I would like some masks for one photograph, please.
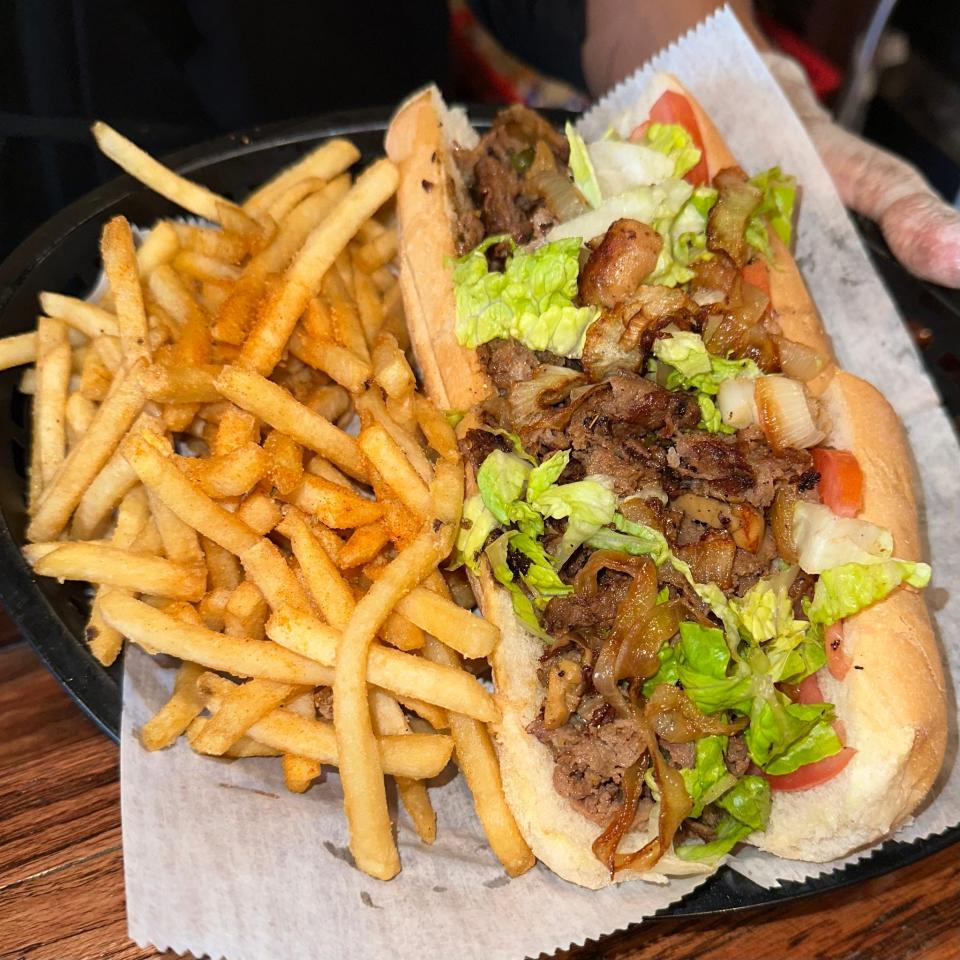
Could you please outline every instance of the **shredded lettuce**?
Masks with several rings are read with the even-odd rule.
[[[533,508],[543,516],[555,519],[567,519],[567,525],[556,554],[556,562],[561,565],[585,542],[595,535],[600,529],[613,521],[616,510],[617,499],[607,478],[589,477],[583,480],[561,485],[555,484],[546,488],[530,501]]]
[[[500,450],[494,450],[484,461],[478,470],[476,479],[484,505],[500,523],[505,525],[510,522],[509,506],[522,495],[531,467],[518,457]]]
[[[745,233],[746,242],[762,253],[768,261],[773,260],[767,229],[768,222],[785,246],[789,246],[792,232],[792,225],[797,189],[795,177],[783,174],[779,167],[775,166],[752,177],[750,182],[763,191],[763,196],[760,204],[749,219]]]
[[[479,493],[467,499],[464,503],[454,556],[454,568],[465,565],[475,573],[479,571],[479,554],[490,535],[497,526],[497,520],[485,505]]]
[[[858,612],[885,597],[903,582],[915,588],[924,588],[929,582],[932,570],[928,564],[893,559],[868,564],[850,563],[822,571],[818,579],[812,602],[804,609],[812,623],[828,625]]]
[[[573,587],[563,582],[556,571],[553,559],[546,552],[542,545],[533,537],[524,533],[515,533],[510,536],[509,547],[521,554],[529,563],[526,570],[521,574],[521,578],[533,594],[535,606],[543,608],[551,597],[570,595],[573,591]]]
[[[532,601],[515,580],[507,560],[511,534],[506,532],[492,542],[485,550],[493,574],[497,581],[507,589],[511,597],[514,613],[529,631],[545,641],[549,639],[540,624]]]
[[[670,158],[648,146],[627,141],[603,140],[589,145],[588,149],[603,197],[612,197],[636,187],[658,184],[674,176],[674,163]]]
[[[687,388],[712,396],[718,393],[720,384],[725,380],[737,377],[755,378],[761,374],[755,362],[749,359],[732,360],[709,354],[701,336],[689,331],[678,331],[654,341],[653,352],[658,361],[672,368],[666,380],[667,389]]]
[[[549,242],[530,252],[519,250],[511,237],[501,235],[488,238],[462,258],[452,261],[456,300],[456,336],[462,345],[474,348],[493,339],[514,338],[534,350],[548,350],[559,355],[576,358],[581,355],[586,329],[600,315],[597,307],[577,307],[572,302],[576,295],[579,266],[580,234]],[[490,270],[485,254],[486,250],[498,243],[508,244],[511,254],[502,273]]]
[[[795,644],[805,632],[808,626],[806,621],[793,619],[793,603],[789,595],[789,589],[797,574],[797,567],[789,567],[766,579],[760,580],[750,588],[742,598],[733,598],[728,602],[740,620],[742,635],[755,645],[772,640]]]
[[[709,395],[700,392],[696,397],[701,413],[701,419],[697,427],[711,433],[732,434],[736,432],[734,428],[723,423],[719,409]]]
[[[798,553],[800,566],[806,573],[817,574],[831,568],[848,564],[871,564],[890,558],[893,550],[892,534],[884,528],[860,519],[839,517],[824,505],[802,501],[795,504],[792,530]]]
[[[674,850],[681,859],[700,862],[714,862],[730,852],[732,848],[756,830],[763,830],[768,823],[771,805],[771,796],[769,784],[764,778],[756,776],[744,776],[729,790],[714,802],[725,811],[716,828],[716,839],[705,843],[691,843],[678,846]]]
[[[681,178],[700,162],[701,152],[694,144],[691,136],[681,124],[652,123],[646,128],[645,139],[648,146],[671,160],[673,165],[673,176]]]
[[[707,736],[695,741],[695,766],[680,771],[688,794],[694,804],[688,816],[699,817],[706,805],[714,801],[736,783],[736,778],[728,772],[724,760],[724,754],[729,739],[724,736]]]
[[[569,146],[569,164],[576,186],[592,208],[598,208],[601,202],[601,191],[600,184],[591,159],[591,155],[583,139],[575,130],[572,124],[568,121],[565,127],[565,131]]]

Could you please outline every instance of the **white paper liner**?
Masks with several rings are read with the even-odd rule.
[[[173,675],[134,647],[126,651],[121,752],[122,813],[128,923],[131,937],[140,944],[238,960],[352,957],[433,958],[456,956],[460,960],[535,956],[619,930],[678,900],[699,884],[690,877],[662,887],[637,882],[595,893],[566,884],[541,867],[509,882],[486,845],[460,778],[431,791],[438,814],[438,839],[431,849],[421,846],[401,813],[398,835],[404,869],[396,880],[384,884],[360,874],[343,860],[347,837],[335,772],[303,797],[286,793],[278,760],[219,761],[198,757],[182,744],[153,755],[141,750],[134,733],[165,700]],[[673,71],[690,87],[724,133],[732,149],[752,171],[777,163],[797,175],[803,187],[798,258],[844,366],[880,384],[905,420],[922,473],[925,508],[937,521],[927,529],[935,577],[929,592],[941,639],[949,638],[949,672],[960,676],[959,603],[950,590],[960,574],[960,451],[945,412],[890,299],[875,273],[804,130],[733,16],[724,9],[654,59],[650,69]],[[937,833],[958,822],[960,779],[954,763],[956,702],[952,704],[951,758],[935,799],[897,836],[905,840]],[[781,860],[749,848],[730,861],[738,871],[766,887],[835,869],[840,864],[813,865]],[[599,134],[638,93],[644,73],[619,86],[580,122],[587,136]]]

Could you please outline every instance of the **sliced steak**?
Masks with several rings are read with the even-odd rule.
[[[581,272],[579,287],[581,301],[610,309],[636,291],[647,277],[655,270],[662,246],[662,240],[659,234],[649,226],[632,219],[619,219],[612,224],[602,240],[592,252]]]
[[[745,739],[742,734],[737,734],[729,738],[725,759],[726,766],[729,772],[738,777],[744,776],[749,768],[751,763]]]
[[[500,392],[506,394],[516,382],[530,380],[540,363],[535,353],[515,339],[495,339],[477,347],[477,355],[487,374]]]
[[[553,781],[555,789],[579,812],[598,824],[605,825],[622,798],[621,784],[624,771],[638,761],[644,752],[638,732],[630,720],[614,719],[595,725],[582,723],[578,719],[552,730],[545,729],[540,718],[528,726],[528,732],[551,748],[555,762]]]
[[[484,461],[493,451],[498,449],[508,452],[512,449],[508,440],[499,434],[495,434],[487,430],[475,429],[469,429],[459,443],[459,447],[466,460],[477,470]]]

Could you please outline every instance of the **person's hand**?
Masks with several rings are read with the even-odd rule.
[[[790,58],[778,53],[764,53],[763,57],[807,129],[846,206],[876,222],[897,259],[915,275],[945,286],[960,288],[960,213],[943,201],[917,169],[904,160],[838,126],[817,100],[800,65]]]

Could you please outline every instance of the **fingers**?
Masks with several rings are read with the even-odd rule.
[[[960,214],[932,193],[922,192],[903,197],[888,206],[879,222],[885,238],[896,258],[915,275],[947,287],[960,288]]]

